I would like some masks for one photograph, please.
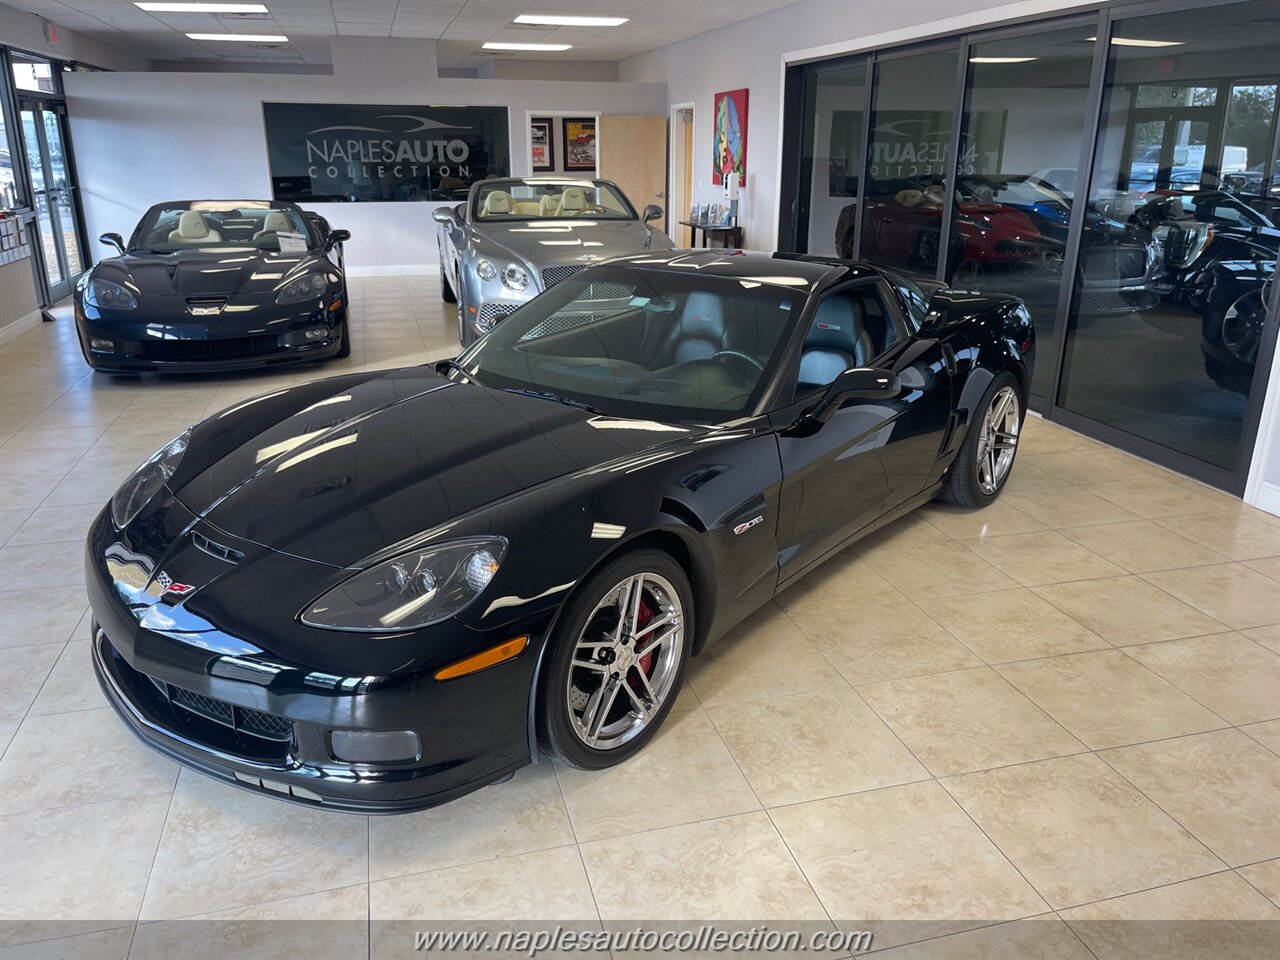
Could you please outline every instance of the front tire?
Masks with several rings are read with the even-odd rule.
[[[440,267],[441,296],[444,303],[457,303],[457,296],[451,285],[442,259]]]
[[[342,318],[338,325],[340,340],[340,344],[339,349],[334,356],[338,359],[350,357],[352,350],[348,312],[344,309]]]
[[[1025,415],[1021,396],[1015,378],[1005,370],[993,379],[976,408],[980,417],[972,423],[955,461],[952,465],[938,499],[974,508],[987,506],[998,497],[1012,470],[1021,428]]]
[[[456,309],[458,320],[458,332],[460,344],[464,350],[468,348],[479,338],[469,318],[465,295],[459,294],[456,300]]]
[[[670,555],[655,549],[641,549],[625,553],[588,577],[568,603],[549,642],[551,646],[539,679],[535,720],[540,743],[546,752],[579,769],[602,769],[624,761],[643,748],[665,721],[683,684],[694,633],[693,594],[686,574]]]

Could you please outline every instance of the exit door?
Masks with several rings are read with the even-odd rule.
[[[1127,159],[1128,189],[1146,192],[1165,189],[1196,190],[1208,174],[1211,181],[1218,174],[1217,159],[1219,152],[1216,140],[1219,113],[1215,107],[1191,107],[1171,109],[1133,109],[1128,132],[1126,155]]]
[[[65,108],[59,103],[51,103],[38,98],[21,98],[19,102],[21,131],[41,250],[43,269],[51,303],[69,295],[78,276],[86,269],[73,175],[67,147]]]

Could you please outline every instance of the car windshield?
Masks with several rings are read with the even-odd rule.
[[[289,204],[266,203],[259,201],[184,201],[154,206],[143,217],[134,233],[129,252],[169,253],[192,248],[251,248],[270,251],[298,252],[313,245],[313,238],[301,209]]]
[[[515,221],[576,218],[604,220],[637,220],[634,208],[617,187],[605,181],[574,180],[530,179],[485,180],[477,186],[472,213],[476,221]]]
[[[752,407],[777,362],[791,317],[800,311],[807,293],[768,282],[607,265],[586,270],[519,308],[458,360],[464,372],[487,387],[520,391],[585,405],[611,416],[667,422],[721,423],[743,415]]]

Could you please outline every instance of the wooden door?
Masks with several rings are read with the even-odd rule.
[[[667,122],[666,116],[601,116],[600,120],[598,169],[600,177],[617,183],[640,213],[647,204],[654,204],[666,210]]]

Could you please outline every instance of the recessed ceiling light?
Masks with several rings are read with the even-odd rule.
[[[1039,59],[1036,57],[988,57],[979,56],[968,59],[972,63],[997,64],[1020,63],[1033,61]]]
[[[224,41],[245,42],[278,43],[288,42],[287,36],[281,35],[257,34],[209,33],[186,33],[187,38],[199,41]]]
[[[1145,47],[1154,48],[1184,45],[1184,41],[1169,41],[1125,38],[1119,37],[1113,37],[1110,42],[1112,45],[1138,47]],[[1096,41],[1097,37],[1089,37],[1088,41]]]
[[[485,42],[482,48],[490,50],[513,51],[531,51],[558,52],[571,49],[572,44],[536,43]]]
[[[515,18],[514,23],[537,25],[592,26],[612,27],[629,22],[629,18],[625,17],[591,16],[584,16],[549,14],[522,14]]]
[[[258,13],[263,14],[268,13],[267,7],[262,3],[174,2],[135,2],[135,6],[147,12],[170,13],[204,13],[208,14],[227,13],[237,13],[241,14]]]

